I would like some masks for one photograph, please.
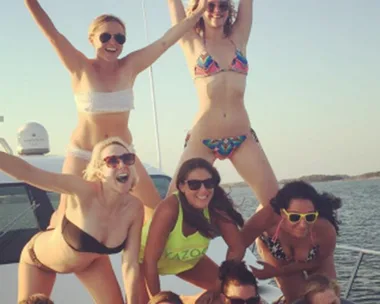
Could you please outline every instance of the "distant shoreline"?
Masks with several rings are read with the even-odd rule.
[[[380,179],[380,170],[375,172],[371,172],[358,175],[338,175],[340,174],[333,175],[329,175],[317,174],[302,176],[298,178],[283,179],[278,182],[282,184],[293,181],[301,180],[312,183],[318,182],[341,181],[355,181],[375,179]],[[236,182],[234,183],[227,183],[221,185],[224,187],[245,187],[248,185],[244,182]]]

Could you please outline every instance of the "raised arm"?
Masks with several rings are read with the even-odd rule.
[[[168,0],[169,14],[170,12],[171,21],[172,25],[174,25],[186,18],[186,14],[184,6],[181,0]]]
[[[126,295],[127,303],[139,303],[139,271],[140,273],[139,264],[139,254],[141,243],[141,232],[143,223],[144,213],[142,202],[136,199],[137,208],[131,211],[134,215],[133,221],[128,233],[126,245],[122,255],[122,272],[124,284]]]
[[[72,73],[78,73],[81,71],[85,58],[85,56],[74,47],[62,34],[58,32],[53,23],[47,14],[43,9],[37,0],[25,0],[25,3],[28,9],[41,30],[48,39],[55,49],[66,68]]]
[[[233,33],[232,35],[241,43],[245,45],[248,43],[249,38],[251,30],[253,17],[253,0],[240,0],[239,3],[237,15],[236,20],[233,26]]]
[[[194,27],[196,23],[202,15],[206,8],[207,4],[207,0],[200,0],[198,7],[194,10],[192,14],[183,19],[178,23],[168,30],[162,37],[151,44],[144,48],[131,53],[124,58],[127,63],[127,67],[132,70],[133,75],[136,76],[137,75],[155,62],[164,52],[178,41],[183,35]]]
[[[228,246],[227,254],[226,258],[227,260],[234,259],[239,261],[243,259],[245,252],[246,248],[243,243],[241,234],[236,224],[224,216],[221,215],[216,218],[216,223],[220,231],[223,238]]]
[[[87,189],[89,192],[91,188],[90,183],[80,177],[73,175],[51,173],[33,166],[20,158],[0,151],[0,170],[13,177],[18,180],[24,181],[29,184],[42,189],[59,193],[74,194],[84,193]]]
[[[178,216],[175,211],[175,201],[176,199],[173,194],[159,204],[156,209],[153,216],[150,227],[146,244],[144,255],[144,260],[143,264],[145,277],[147,285],[149,297],[153,296],[160,292],[160,286],[159,275],[157,266],[166,244],[170,233],[174,226]]]

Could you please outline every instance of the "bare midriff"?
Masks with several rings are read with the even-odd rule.
[[[48,242],[39,242],[37,238],[35,243],[34,248],[36,255],[39,258],[40,262],[56,271],[60,273],[64,273],[79,272],[85,269],[97,258],[102,255],[97,253],[83,252],[78,252],[72,249],[65,241],[61,232],[61,222],[52,233],[50,238]],[[45,254],[47,252],[54,252],[54,255]]]
[[[98,142],[110,137],[117,136],[119,137],[129,144],[132,144],[132,136],[128,126],[129,117],[130,111],[125,112],[111,113],[86,113],[82,112],[78,113],[78,125],[74,130],[71,137],[71,144],[81,149],[91,151]]]
[[[199,78],[194,80],[198,95],[200,106],[199,110],[192,127],[191,134],[202,139],[207,138],[218,138],[248,134],[251,127],[248,115],[244,105],[244,94],[246,86],[246,76],[235,72],[222,72],[215,75],[204,78]]]

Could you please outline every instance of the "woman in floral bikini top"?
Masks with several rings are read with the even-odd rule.
[[[301,297],[303,289],[306,283],[305,276],[314,273],[323,273],[332,279],[336,278],[335,266],[333,256],[336,243],[336,239],[339,229],[336,211],[341,205],[341,200],[328,193],[319,194],[311,185],[301,181],[287,183],[271,201],[270,206],[264,207],[248,220],[242,231],[243,238],[246,246],[250,246],[256,238],[257,249],[264,262],[261,262],[263,269],[251,268],[257,278],[262,279],[274,277],[282,291],[287,303],[291,303]]]

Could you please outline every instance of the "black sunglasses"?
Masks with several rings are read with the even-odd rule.
[[[198,180],[194,179],[185,181],[188,185],[190,190],[200,190],[202,183],[206,189],[212,189],[216,187],[216,183],[214,179],[213,178],[209,178],[209,179],[202,180]]]
[[[228,10],[229,8],[229,3],[226,1],[222,1],[224,2],[208,2],[207,7],[207,11],[210,12],[215,12],[213,11],[217,8],[215,7],[219,7],[219,10],[222,12],[224,12]]]
[[[118,44],[122,45],[124,44],[126,40],[126,36],[124,34],[118,33],[113,35],[109,34],[111,33],[105,32],[101,34],[100,33],[99,39],[103,44],[107,42],[113,37]]]
[[[125,153],[121,155],[113,155],[105,157],[104,160],[105,164],[110,168],[117,168],[121,162],[125,165],[131,166],[132,165],[135,163],[135,154],[133,153]]]
[[[224,294],[224,296],[228,299],[228,303],[231,304],[259,304],[261,299],[259,295],[247,299],[235,298],[231,298]]]

